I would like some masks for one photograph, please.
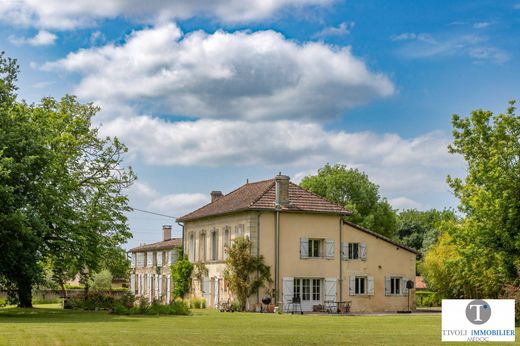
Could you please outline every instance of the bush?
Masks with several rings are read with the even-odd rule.
[[[195,309],[202,309],[206,308],[206,300],[203,298],[192,298],[188,303],[190,308]]]
[[[53,298],[34,298],[32,301],[33,304],[39,304],[37,305],[46,304],[55,304],[60,303],[61,299],[59,297],[55,297]]]
[[[106,291],[111,289],[112,283],[112,275],[109,271],[105,269],[94,275],[92,279],[91,288],[94,291]]]
[[[435,292],[429,291],[417,291],[416,294],[416,303],[417,307],[437,307],[441,305],[441,300]]]
[[[64,309],[72,309],[95,310],[104,310],[113,309],[118,301],[122,299],[122,298],[116,300],[115,298],[109,295],[95,292],[90,292],[86,298],[82,296],[72,297],[69,298],[64,301]]]
[[[190,312],[187,304],[183,301],[178,300],[174,301],[169,304],[162,304],[158,301],[154,301],[149,305],[146,299],[142,299],[138,306],[129,308],[119,304],[113,309],[112,313],[119,315],[189,315]]]

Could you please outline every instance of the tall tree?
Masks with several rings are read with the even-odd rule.
[[[104,253],[122,243],[131,236],[124,213],[129,210],[127,198],[123,192],[135,179],[132,169],[123,166],[123,158],[127,148],[115,138],[99,138],[98,129],[92,126],[92,119],[99,109],[91,104],[80,104],[73,96],[66,96],[59,101],[47,97],[37,104],[29,105],[16,99],[14,82],[18,71],[15,61],[4,58],[2,53],[0,60],[0,193],[0,253],[0,275],[17,287],[20,306],[31,307],[31,288],[41,277],[43,262],[56,264],[62,261],[69,261],[84,273],[92,273],[98,270]],[[61,265],[56,271],[64,271]]]
[[[397,219],[396,214],[386,199],[381,197],[379,193],[379,186],[371,182],[366,174],[356,169],[349,168],[340,164],[331,165],[327,164],[319,169],[317,175],[310,175],[303,178],[300,184],[303,188],[312,192],[344,207],[354,213],[348,218],[353,222],[387,236],[393,236],[397,225]]]
[[[442,241],[426,255],[423,267],[426,278],[434,287],[438,277],[447,274],[451,277],[448,283],[449,289],[443,289],[447,297],[465,298],[488,297],[498,297],[504,286],[515,281],[520,263],[520,118],[515,113],[514,102],[510,102],[510,106],[504,114],[494,115],[491,111],[474,110],[469,117],[463,118],[455,114],[452,118],[454,142],[448,147],[451,153],[462,155],[467,165],[467,175],[464,179],[448,177],[449,184],[460,201],[459,208],[466,217],[459,223],[448,223],[443,229]],[[438,258],[447,258],[440,262]],[[445,254],[449,249],[449,257]]]
[[[430,248],[437,243],[442,222],[449,221],[455,221],[457,218],[453,210],[447,209],[441,211],[434,209],[424,211],[420,211],[415,209],[408,209],[399,213],[398,218],[397,230],[395,234],[395,238],[404,244],[418,251],[423,255]]]

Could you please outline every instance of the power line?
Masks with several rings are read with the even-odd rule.
[[[141,212],[155,215],[170,218],[176,219],[179,217],[167,215],[159,213],[149,211],[136,208],[132,207],[130,207],[133,211],[137,211]]]

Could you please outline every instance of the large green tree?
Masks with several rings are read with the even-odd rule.
[[[450,209],[446,209],[442,211],[432,209],[424,211],[420,211],[415,209],[408,209],[399,213],[398,217],[397,230],[395,234],[395,238],[404,244],[418,251],[422,255],[430,248],[437,243],[439,237],[441,224],[447,221],[456,220],[457,218],[454,211]]]
[[[124,213],[130,210],[124,191],[135,179],[132,169],[123,166],[123,158],[127,148],[115,138],[101,138],[98,134],[98,129],[92,126],[92,119],[99,109],[91,104],[81,104],[73,96],[66,96],[58,101],[48,97],[36,104],[28,104],[17,100],[15,83],[18,71],[15,60],[5,58],[2,52],[0,56],[0,240],[0,277],[16,286],[20,306],[31,307],[31,287],[41,279],[43,263],[52,265],[57,275],[76,269],[87,278],[95,272],[100,270],[103,256],[130,237]]]
[[[300,184],[302,187],[330,201],[338,204],[353,212],[349,219],[353,222],[379,233],[388,236],[393,236],[397,225],[397,219],[396,214],[386,199],[381,197],[379,193],[379,186],[370,181],[367,175],[357,169],[348,168],[340,164],[331,165],[327,164],[318,170],[317,175],[310,175],[303,178]]]
[[[465,218],[459,223],[447,223],[443,230],[442,241],[426,255],[423,270],[427,280],[432,287],[439,287],[439,278],[450,277],[449,281],[441,291],[448,297],[467,298],[498,297],[505,285],[514,281],[517,276],[517,269],[520,265],[520,118],[515,113],[513,101],[505,113],[496,115],[489,111],[474,110],[468,118],[454,115],[452,120],[454,141],[448,148],[451,153],[462,155],[467,165],[467,175],[464,179],[448,177],[449,184],[460,201],[459,207]],[[443,252],[449,250],[449,257]],[[443,262],[438,259],[447,258]]]

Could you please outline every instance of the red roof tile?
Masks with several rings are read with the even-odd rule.
[[[248,183],[224,196],[196,210],[177,219],[177,221],[185,221],[234,212],[249,210],[275,210],[275,179],[271,179],[252,183]],[[308,191],[293,183],[289,183],[289,204],[280,206],[282,211],[304,212],[327,213],[345,215],[351,214],[351,212]]]

